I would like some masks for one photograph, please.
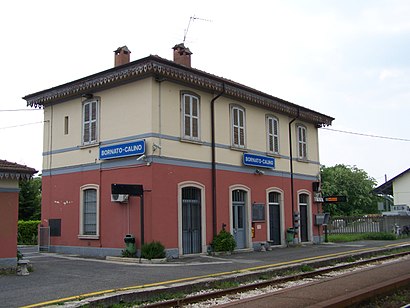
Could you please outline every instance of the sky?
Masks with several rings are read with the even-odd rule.
[[[2,90],[0,101],[0,158],[42,170],[42,150],[43,111],[27,107],[24,96],[90,75],[113,67],[114,50],[125,45],[131,50],[131,61],[153,54],[172,60],[172,47],[185,39],[185,44],[192,52],[192,67],[223,77],[335,118],[331,127],[319,130],[320,163],[328,167],[340,164],[355,166],[365,171],[380,184],[408,169],[410,162],[410,0],[325,0],[213,1],[169,1],[43,0],[15,0],[0,2],[0,27],[2,31],[0,54],[0,71]]]

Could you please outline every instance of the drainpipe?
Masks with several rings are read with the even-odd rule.
[[[292,215],[292,226],[295,231],[295,223],[294,216],[295,212],[294,205],[295,201],[294,200],[294,180],[293,165],[293,161],[292,142],[292,131],[291,126],[294,121],[298,119],[300,115],[300,111],[298,106],[297,111],[297,116],[290,121],[289,124],[289,138],[290,158],[290,164],[291,184],[291,195]]]
[[[217,236],[217,208],[216,203],[217,205],[216,182],[216,156],[215,149],[215,117],[215,102],[221,95],[225,93],[225,85],[223,82],[222,87],[222,91],[216,96],[211,100],[211,138],[212,160],[212,209],[213,213],[212,217],[213,227],[213,236]]]

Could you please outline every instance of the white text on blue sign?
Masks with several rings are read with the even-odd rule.
[[[138,140],[138,141],[120,144],[110,146],[100,147],[100,159],[108,159],[124,157],[136,155],[141,155],[145,153],[145,140]]]
[[[243,155],[243,161],[244,165],[267,168],[275,168],[275,160],[274,158],[260,155],[245,153]]]

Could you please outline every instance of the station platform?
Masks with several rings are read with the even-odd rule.
[[[30,260],[34,270],[27,276],[2,275],[0,279],[0,307],[39,307],[51,304],[59,304],[86,297],[110,294],[124,290],[130,291],[146,288],[160,288],[177,283],[182,284],[201,279],[212,278],[212,279],[239,272],[243,273],[304,263],[314,260],[318,260],[368,251],[374,251],[410,245],[410,238],[393,241],[366,241],[335,244],[330,243],[301,245],[272,249],[271,251],[235,252],[231,255],[223,256],[194,255],[181,257],[165,263],[155,264],[148,264],[128,263],[89,258],[83,258],[79,256],[37,252],[37,247],[18,247],[26,259]]]

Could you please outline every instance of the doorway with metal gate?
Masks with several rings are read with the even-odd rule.
[[[281,229],[281,208],[280,210],[281,194],[278,192],[269,192],[268,197],[269,222],[269,239],[272,245],[281,245],[281,236],[282,238]]]
[[[202,242],[201,237],[202,239],[201,229],[202,231],[201,222],[201,189],[194,187],[189,186],[182,188],[182,250],[183,254],[192,254],[201,252]]]
[[[301,242],[308,242],[309,240],[309,234],[308,230],[309,226],[308,221],[309,221],[308,217],[308,213],[309,203],[308,205],[309,199],[309,195],[303,193],[299,195],[299,201],[300,221],[300,238]]]
[[[236,244],[236,249],[241,249],[246,248],[247,238],[246,234],[247,226],[246,222],[247,212],[247,205],[246,207],[247,199],[247,191],[239,189],[232,190],[232,228],[233,234]]]

